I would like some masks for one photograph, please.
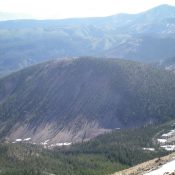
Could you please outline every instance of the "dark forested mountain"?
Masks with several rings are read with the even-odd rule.
[[[162,59],[175,56],[175,7],[166,5],[162,5],[142,13],[132,15],[126,14],[122,14],[101,18],[68,19],[66,20],[21,20],[0,22],[0,71],[2,75],[27,66],[33,64],[54,58],[59,58],[83,56],[89,55],[90,56],[116,57],[150,62],[154,61],[158,61]]]
[[[1,136],[12,141],[18,138],[32,138],[34,142],[40,143],[42,141],[49,139],[53,142],[61,141],[64,142],[71,142],[85,140],[92,138],[101,133],[117,128],[124,128],[141,126],[155,122],[160,122],[175,117],[175,77],[173,73],[162,69],[158,69],[151,66],[140,63],[130,61],[115,59],[80,58],[69,60],[48,62],[34,66],[13,74],[0,80],[0,130]]]

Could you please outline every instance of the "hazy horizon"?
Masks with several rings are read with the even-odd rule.
[[[0,12],[4,13],[8,13],[17,14],[17,15],[19,19],[21,14],[21,18],[25,18],[42,19],[61,19],[72,18],[95,17],[101,17],[113,15],[121,13],[127,13],[132,14],[139,13],[163,4],[171,5],[175,6],[175,0],[132,0],[132,4],[130,0],[102,0],[104,1],[96,0],[88,0],[90,1],[76,0],[72,1],[66,0],[63,1],[59,0],[44,0],[46,1],[37,0],[37,2],[33,0],[27,1],[29,0],[0,0]]]

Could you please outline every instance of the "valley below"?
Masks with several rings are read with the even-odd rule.
[[[174,159],[174,153],[171,154],[172,151],[168,151],[162,148],[159,142],[155,142],[161,135],[163,133],[174,128],[173,121],[162,125],[150,126],[144,128],[130,129],[116,130],[99,136],[86,142],[73,144],[60,144],[50,147],[46,144],[39,144],[41,145],[30,143],[29,137],[26,142],[19,140],[14,143],[0,143],[0,160],[1,174],[5,175],[28,174],[38,174],[42,175],[49,174],[54,174],[58,175],[67,174],[73,174],[89,175],[87,174],[102,175],[111,174],[117,171],[117,175],[123,174],[130,175],[141,175],[155,169],[164,164]],[[146,150],[142,148],[154,148],[154,151],[148,149]],[[132,167],[134,168],[127,169],[127,168]]]

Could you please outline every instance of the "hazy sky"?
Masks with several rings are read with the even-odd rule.
[[[30,14],[38,18],[60,18],[81,17],[102,16],[106,16],[115,14],[123,12],[128,13],[135,13],[143,11],[155,6],[162,4],[167,4],[174,5],[175,7],[175,0],[0,0],[0,11],[3,12],[16,12]]]

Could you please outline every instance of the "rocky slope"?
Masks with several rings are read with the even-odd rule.
[[[150,172],[157,170],[163,166],[174,160],[175,153],[173,153],[169,155],[164,157],[154,159],[140,164],[136,166],[119,172],[112,174],[113,175],[147,175],[148,172],[148,175],[149,175],[149,171]],[[162,171],[161,175],[174,175],[174,173],[170,172],[169,169],[164,170],[166,171]],[[155,174],[156,175],[159,175],[157,174],[156,173],[155,171]],[[174,169],[175,171],[175,168]]]

